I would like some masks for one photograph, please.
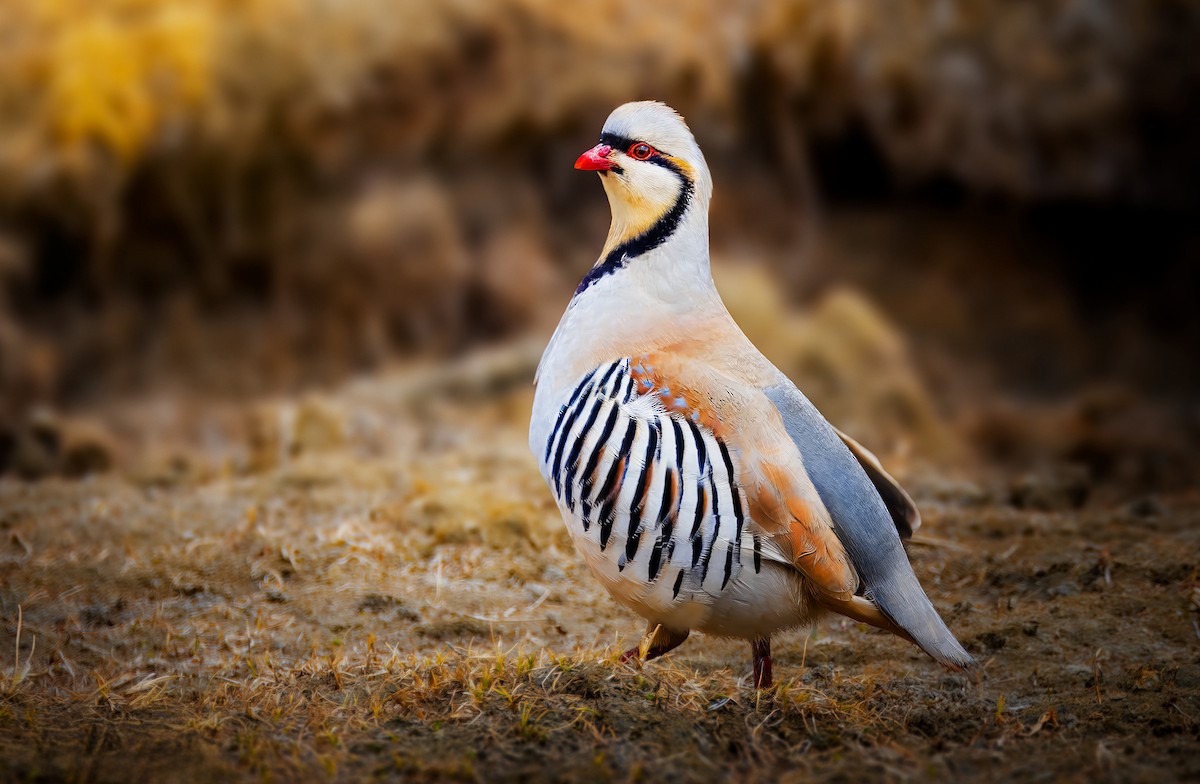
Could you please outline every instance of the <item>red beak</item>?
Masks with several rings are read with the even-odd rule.
[[[611,169],[613,165],[607,156],[612,152],[612,148],[607,145],[601,144],[583,153],[575,162],[574,168],[579,170],[594,171],[606,171]]]

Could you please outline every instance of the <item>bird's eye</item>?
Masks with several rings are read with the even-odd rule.
[[[655,151],[652,147],[644,143],[634,143],[629,149],[628,154],[635,159],[644,161],[651,157]]]

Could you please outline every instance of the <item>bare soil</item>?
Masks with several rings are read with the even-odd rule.
[[[524,379],[449,375],[435,368],[391,373],[318,397],[241,406],[165,407],[144,400],[112,413],[112,422],[140,422],[142,442],[113,472],[82,479],[0,480],[0,779],[13,780],[131,781],[354,780],[373,777],[412,780],[905,780],[1163,781],[1200,779],[1200,494],[1192,492],[1074,508],[1070,493],[1011,491],[1005,481],[910,465],[904,474],[926,517],[909,551],[922,582],[957,634],[983,663],[976,678],[948,674],[901,640],[840,620],[775,639],[777,686],[759,693],[750,687],[748,645],[697,635],[667,658],[640,666],[618,663],[620,650],[637,643],[643,623],[613,604],[575,555],[524,443],[531,392]]]

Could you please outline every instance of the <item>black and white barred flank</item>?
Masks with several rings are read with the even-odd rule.
[[[672,600],[684,591],[717,593],[742,569],[742,548],[752,552],[754,572],[761,572],[762,544],[758,534],[744,536],[747,517],[730,450],[724,441],[681,412],[667,410],[651,381],[638,381],[631,369],[634,360],[623,358],[587,373],[561,408],[542,455],[543,468],[554,494],[584,535],[597,541],[603,553],[612,545],[616,568],[627,579],[644,579],[650,585],[670,578]]]

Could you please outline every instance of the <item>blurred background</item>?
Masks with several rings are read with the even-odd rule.
[[[609,210],[596,179],[571,170],[575,155],[593,144],[610,109],[630,99],[662,99],[686,115],[715,173],[712,231],[715,278],[743,327],[836,423],[902,465],[911,455],[945,468],[998,467],[1017,502],[1063,506],[1193,486],[1200,435],[1200,319],[1194,314],[1200,289],[1199,6],[1186,0],[1146,3],[1064,0],[1032,4],[984,0],[669,2],[511,0],[420,3],[361,0],[16,0],[0,5],[0,471],[30,478],[108,470],[148,443],[184,440],[238,471],[251,465],[265,426],[240,416],[214,426],[207,413],[251,401],[302,395],[416,363],[433,371],[483,351],[508,386],[527,384],[541,346],[603,241]]]

